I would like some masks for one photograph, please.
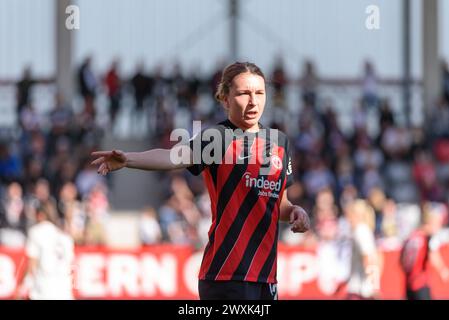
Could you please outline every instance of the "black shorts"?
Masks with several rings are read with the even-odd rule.
[[[407,300],[430,300],[432,299],[430,289],[428,286],[425,286],[421,288],[416,290],[413,290],[409,288],[406,289]]]
[[[276,284],[239,281],[223,281],[199,280],[198,289],[199,287],[199,296],[201,300],[278,300],[277,288]]]

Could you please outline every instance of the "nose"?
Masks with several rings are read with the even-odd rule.
[[[249,103],[252,105],[256,105],[257,103],[257,98],[255,93],[253,91],[250,95],[250,98]]]

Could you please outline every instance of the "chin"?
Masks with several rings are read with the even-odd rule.
[[[246,119],[242,121],[244,125],[246,128],[250,128],[258,124],[259,120],[258,118],[254,119]]]

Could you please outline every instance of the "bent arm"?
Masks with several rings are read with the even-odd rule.
[[[293,209],[294,209],[294,205],[290,202],[287,196],[287,192],[288,191],[284,190],[281,201],[280,206],[280,220],[285,222],[289,222],[290,220],[290,215]]]
[[[306,211],[301,207],[297,205],[292,204],[288,199],[286,190],[284,190],[281,200],[280,206],[280,210],[279,219],[282,221],[287,222],[292,226],[291,230],[296,233],[297,232],[307,232],[310,228],[310,220]]]

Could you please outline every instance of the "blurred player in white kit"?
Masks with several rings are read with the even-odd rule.
[[[32,300],[73,300],[72,275],[72,266],[74,258],[74,241],[70,236],[58,227],[58,219],[48,210],[43,206],[36,208],[36,219],[37,223],[29,229],[25,252],[27,260],[27,268],[24,274],[19,273],[16,298],[21,296],[25,285],[28,290],[28,297]]]

